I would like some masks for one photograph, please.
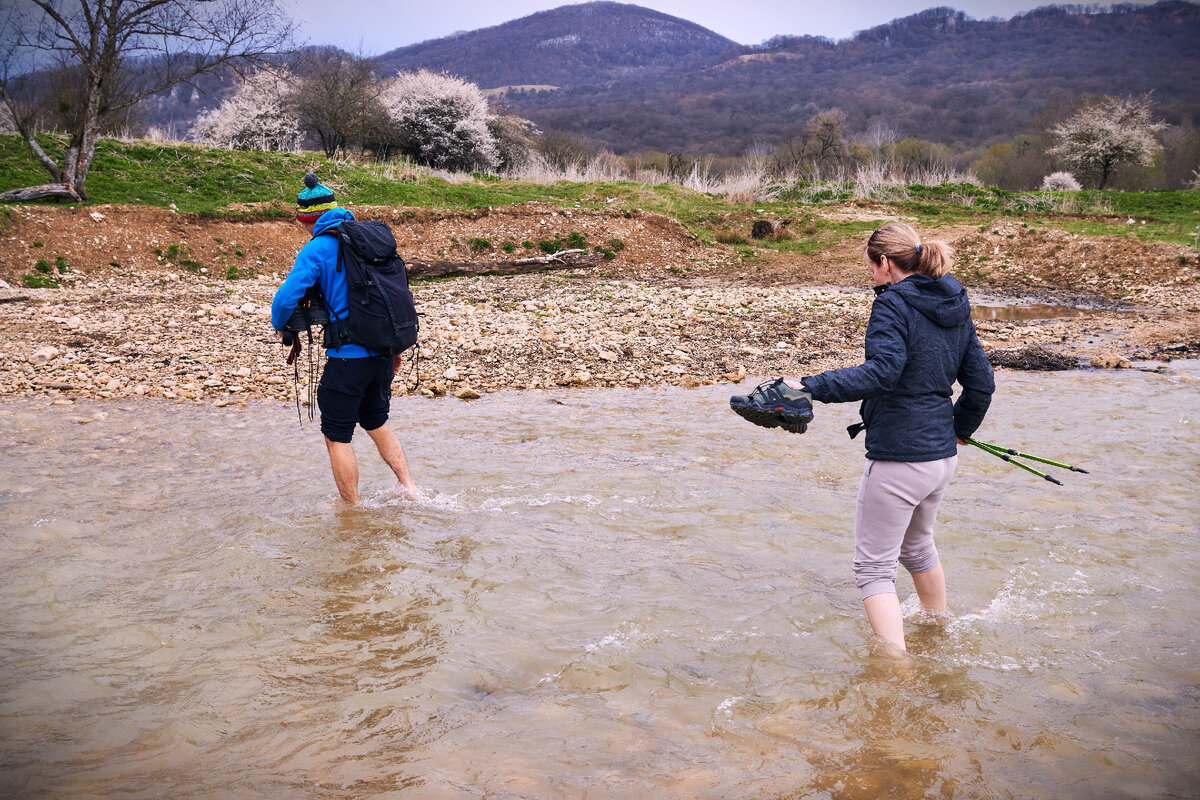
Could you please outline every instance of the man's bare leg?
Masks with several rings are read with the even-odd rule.
[[[415,499],[417,495],[417,488],[410,474],[405,454],[401,444],[395,434],[386,424],[366,432],[372,438],[381,456],[393,471],[400,485],[408,495],[410,499]]]
[[[326,437],[325,440],[329,454],[333,475],[341,497],[350,504],[357,504],[359,500],[358,493],[358,470],[352,447],[349,443],[334,442]]]

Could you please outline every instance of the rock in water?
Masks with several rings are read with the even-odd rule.
[[[1106,352],[1098,355],[1091,360],[1091,366],[1098,369],[1123,369],[1130,368],[1132,365],[1128,359],[1114,353]]]

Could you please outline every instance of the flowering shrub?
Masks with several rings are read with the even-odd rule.
[[[239,150],[296,151],[304,138],[298,115],[293,109],[291,98],[294,79],[290,72],[279,70],[274,71],[260,70],[247,77],[237,92],[214,109],[200,116],[191,129],[193,139],[209,144]]]
[[[487,99],[476,85],[455,77],[426,70],[415,72],[401,72],[389,81],[382,94],[382,101],[396,132],[400,152],[417,162],[432,168],[463,171],[482,171],[496,169],[500,162],[500,155],[494,138],[488,126],[489,114]]]
[[[1077,191],[1081,189],[1081,185],[1070,172],[1059,171],[1050,174],[1044,177],[1041,186],[1042,191]]]

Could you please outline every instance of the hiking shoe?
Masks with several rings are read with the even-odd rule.
[[[768,428],[780,427],[789,432],[804,433],[814,416],[810,393],[790,388],[781,377],[760,384],[749,395],[738,395],[730,397],[730,406],[738,414],[754,424]]]

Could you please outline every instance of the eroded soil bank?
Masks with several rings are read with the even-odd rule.
[[[611,249],[616,257],[596,268],[570,272],[416,282],[414,288],[422,318],[420,373],[422,393],[465,396],[506,388],[577,386],[698,385],[768,374],[804,374],[857,362],[872,299],[857,240],[832,244],[811,255],[763,250],[745,259],[729,248],[706,246],[678,224],[658,214],[596,211],[529,204],[463,213],[389,208],[353,208],[359,218],[379,218],[393,225],[402,254],[414,260],[503,259],[506,242],[519,257],[544,241],[584,234],[590,246]],[[0,239],[0,276],[14,288],[0,291],[0,396],[51,396],[62,402],[87,397],[158,396],[226,404],[255,397],[293,398],[292,372],[267,320],[269,301],[305,237],[292,222],[195,218],[155,208],[13,208]],[[1200,353],[1200,265],[1188,249],[1123,237],[1084,237],[999,219],[986,224],[923,231],[924,237],[949,240],[959,254],[956,273],[970,289],[975,305],[1046,304],[1088,308],[1088,315],[1048,312],[1035,319],[981,319],[977,326],[996,364],[1123,365],[1151,358],[1159,362]],[[22,275],[38,273],[38,260],[61,282],[57,288],[20,289]],[[854,209],[880,221],[896,217]]]

